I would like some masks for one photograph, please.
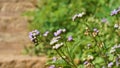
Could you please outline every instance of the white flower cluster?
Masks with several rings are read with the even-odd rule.
[[[114,28],[119,29],[120,29],[120,28],[119,24],[114,24]]]
[[[85,12],[81,12],[83,13],[75,14],[72,18],[72,19],[74,22],[76,18],[84,17],[82,16],[85,15]]]
[[[57,43],[61,37],[60,36],[56,36],[58,37],[55,37],[51,40],[50,45],[53,45],[52,49],[53,47],[53,49],[57,49],[61,47],[62,45],[63,47],[63,43]]]
[[[95,58],[91,55],[88,55],[87,59],[89,60],[93,60]]]
[[[50,45],[52,45],[58,42],[58,40],[62,37],[59,36],[57,37],[55,37],[51,40]]]
[[[114,53],[118,47],[119,48],[120,48],[120,44],[118,45],[116,45],[111,48],[110,53]]]
[[[57,49],[61,47],[62,45],[63,47],[63,43],[59,43],[61,44],[55,44],[55,46],[53,46],[53,49]]]

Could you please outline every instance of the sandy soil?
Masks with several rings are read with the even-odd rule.
[[[6,0],[0,0],[0,68],[44,68],[44,63],[45,65],[46,58],[45,56],[37,57],[25,56],[21,54],[21,52],[24,48],[24,46],[31,44],[29,39],[28,36],[28,22],[26,18],[22,16],[21,16],[24,11],[33,10],[35,7],[33,5],[30,1],[31,0],[8,0],[10,1]]]

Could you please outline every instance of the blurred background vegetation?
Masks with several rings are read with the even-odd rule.
[[[117,18],[114,16],[110,16],[111,11],[112,11],[120,6],[120,0],[38,0],[36,7],[37,8],[33,11],[29,11],[24,14],[27,15],[29,19],[29,29],[32,30],[36,29],[40,31],[40,33],[44,33],[45,31],[49,31],[53,33],[54,32],[58,29],[60,28],[64,28],[66,29],[68,33],[64,36],[65,38],[69,36],[70,35],[74,36],[72,37],[77,37],[76,40],[80,39],[79,40],[81,41],[75,41],[78,42],[82,42],[79,44],[86,45],[89,43],[91,43],[93,44],[90,37],[83,36],[86,29],[86,27],[91,27],[88,29],[93,30],[95,28],[99,29],[102,42],[103,41],[105,41],[105,44],[108,45],[112,46],[114,43],[114,42],[115,38],[118,38],[114,32],[110,29],[108,28],[113,28],[115,23],[116,21],[117,23]],[[80,18],[75,21],[72,21],[72,17],[76,14],[82,13],[80,12],[85,12],[85,15],[82,19]],[[41,38],[43,44],[41,45],[48,45],[50,39],[45,40],[46,38]],[[104,25],[101,21],[104,18],[106,18],[109,26]],[[111,38],[112,35],[114,38],[114,39],[112,39]],[[86,26],[84,23],[85,23],[89,26]],[[50,37],[52,36],[48,37],[48,38],[52,38]],[[107,35],[110,34],[109,36]]]
[[[72,22],[72,16],[77,13],[84,12],[86,12],[86,16],[90,16],[100,18],[100,19],[104,17],[108,17],[110,14],[111,10],[113,10],[115,8],[119,7],[119,5],[120,1],[118,0],[117,1],[113,0],[38,0],[36,7],[37,7],[35,11],[31,12],[27,12],[26,15],[27,15],[31,18],[33,18],[30,21],[30,27],[29,25],[30,30],[37,29],[41,31],[42,32],[46,31],[47,30],[54,31],[56,29],[61,28],[65,28],[69,31],[71,31],[75,32],[78,30],[76,30],[72,27],[75,26],[75,23]],[[72,30],[74,29],[74,31]]]

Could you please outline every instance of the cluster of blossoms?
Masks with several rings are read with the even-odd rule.
[[[93,66],[90,61],[94,59],[95,58],[91,55],[88,55],[83,64],[87,67],[90,67]],[[90,66],[90,65],[91,65],[92,66]]]
[[[75,21],[76,18],[84,17],[82,16],[85,15],[85,12],[81,12],[83,13],[76,14],[72,17],[72,21]]]
[[[115,53],[117,48],[118,50],[120,47],[120,43],[119,45],[115,45],[111,48],[110,53]],[[120,58],[118,57],[116,57],[116,66],[119,66],[120,62],[119,61]],[[112,68],[112,67],[114,64],[114,62],[111,62],[108,64],[108,68]]]
[[[119,67],[120,63],[119,59],[120,59],[118,56],[115,61],[116,62],[116,66]],[[114,62],[110,62],[109,64],[108,62],[108,68],[112,68],[115,63]]]
[[[111,48],[110,53],[112,53],[112,54],[116,52],[117,53],[118,53],[115,61],[117,67],[119,67],[120,63],[120,56],[118,52],[117,49],[120,49],[120,43],[119,45],[115,45]],[[112,68],[112,67],[114,64],[114,62],[110,62],[108,65],[108,68]]]
[[[111,61],[108,65],[108,68],[111,68],[112,67],[114,63],[112,62]]]
[[[98,36],[99,30],[96,28],[94,28],[93,31],[92,35],[93,35],[94,38],[97,34]]]
[[[62,36],[55,36],[55,38],[54,36],[50,42],[51,43],[49,44],[54,46],[51,48],[56,49],[57,49],[61,47],[62,45],[63,47],[63,43],[58,43],[58,42],[61,37]]]
[[[84,33],[84,35],[90,35],[92,32],[92,36],[95,37],[98,35],[99,31],[97,28],[94,28],[91,32],[87,26],[86,29]]]
[[[108,22],[107,18],[102,18],[101,22],[103,23],[107,23]]]
[[[30,32],[29,33],[29,37],[32,42],[37,43],[37,36],[41,34],[40,33],[38,30],[34,30]]]
[[[63,42],[60,42],[61,36],[60,35],[63,31],[63,33],[66,32],[66,29],[61,29],[57,30],[55,33],[54,31],[54,36],[50,42],[50,45],[52,45],[52,47],[55,51],[56,50],[62,47],[64,44]],[[70,41],[68,42],[73,41],[72,35],[71,37],[70,35],[67,39],[67,41]],[[52,62],[55,63],[57,59],[58,58],[54,57],[53,58]],[[56,68],[56,67],[56,65],[52,64],[54,65],[50,65],[49,68]],[[62,56],[61,59],[63,59],[64,58],[65,60],[65,56]],[[62,67],[57,67],[57,68],[61,68]],[[61,56],[60,53],[59,55]]]
[[[115,63],[116,61],[116,66],[119,67],[120,63],[119,58],[120,60],[120,58],[117,57]],[[108,68],[112,68],[114,64],[114,62],[109,62],[108,64]]]
[[[91,63],[87,61],[84,62],[85,68],[94,68],[94,65]]]
[[[50,45],[52,45],[58,42],[61,37],[59,36],[57,37],[53,37],[50,43]]]
[[[54,36],[51,40],[50,43],[51,46],[52,44],[52,48],[55,50],[56,50],[64,46],[64,43],[62,42],[60,42],[61,36],[60,37],[61,34],[66,32],[66,29],[58,29],[58,30],[54,32]],[[30,40],[34,42],[35,43],[39,42],[38,41],[37,36],[41,35],[39,34],[41,33],[37,30],[34,30],[30,32],[29,35]],[[87,58],[86,57],[83,64],[87,67],[84,68],[88,67],[86,68],[90,67],[93,68],[94,67],[92,63],[91,64],[91,60],[94,60],[95,57],[91,55],[88,55]],[[89,30],[87,26],[86,30],[85,35],[88,35],[90,31],[90,34],[94,37],[96,37],[98,35],[99,31],[97,28],[92,29],[92,31]],[[120,57],[117,56],[115,61],[111,62],[110,61],[107,65],[108,68],[112,68],[115,62],[116,62],[116,66],[119,66],[120,64],[119,59],[120,61]],[[82,13],[76,14],[72,17],[72,19],[74,22],[76,18],[80,18],[84,16],[85,14],[83,11]],[[118,45],[113,46],[110,50],[110,53],[114,53],[117,52],[117,49],[120,49],[120,44]],[[116,9],[114,9],[111,13],[110,15],[113,16],[118,14],[119,12],[120,14],[120,8]],[[71,36],[70,35],[67,39],[67,41],[73,41],[73,37]],[[42,35],[46,37],[47,35],[48,37],[49,32],[50,31],[47,31]],[[106,23],[107,21],[106,17],[105,19],[104,17],[101,21],[101,22]],[[120,25],[116,24],[115,23],[114,28],[119,28],[119,26]],[[56,65],[52,65],[48,68],[56,68]],[[55,61],[57,60],[55,56],[53,59],[53,62],[57,62]],[[88,48],[90,48],[91,44],[87,44]]]
[[[53,49],[58,49],[64,45],[61,41],[61,43],[57,43],[61,37],[59,36],[57,37],[55,37],[51,40],[50,45],[56,44],[53,46]],[[73,39],[71,35],[69,38],[68,36],[68,41],[72,41]]]
[[[116,45],[115,44],[112,48],[111,46],[110,52],[111,54],[116,53],[117,53],[117,49],[120,49],[120,44]],[[118,14],[119,12],[120,14],[120,6],[118,9],[114,9],[113,12],[112,10],[110,15],[113,16]],[[120,57],[117,57],[116,58],[115,63],[116,61],[116,66],[119,67],[120,63],[119,58],[120,60]],[[114,60],[113,62],[109,62],[107,66],[108,68],[112,68],[114,64]],[[118,29],[119,27],[118,23],[117,25],[116,23],[114,26],[115,29]],[[106,19],[102,19],[102,22],[106,22],[107,20]],[[118,56],[118,54],[116,55]],[[105,68],[104,66],[103,68]]]
[[[62,43],[58,43],[60,38],[61,38],[60,34],[66,32],[66,29],[60,29],[55,32],[54,33],[55,38],[54,36],[50,42],[50,45],[55,45],[51,48],[55,49],[59,49],[61,46],[65,45],[61,42]],[[68,41],[72,41],[73,40],[72,36],[69,36],[68,39]]]
[[[119,27],[118,23],[117,25],[116,23],[114,26],[115,29],[118,29]]]
[[[113,9],[115,10],[111,11],[111,15],[110,13],[111,16],[116,15],[120,12],[120,7],[117,9]]]
[[[67,40],[68,41],[73,41],[73,37],[71,36],[69,36]]]
[[[55,44],[53,47],[53,49],[57,49],[61,47],[62,45],[63,47],[63,43],[58,43],[60,44]]]
[[[94,28],[93,31],[97,33],[100,31],[96,28]]]
[[[112,53],[116,52],[116,49],[120,48],[120,44],[118,45],[116,45],[111,48],[110,53]]]
[[[66,29],[61,29],[57,30],[55,33],[54,31],[54,36],[59,36],[62,32],[66,32]]]
[[[50,31],[47,31],[42,35],[46,37],[47,35],[48,37],[49,32]]]

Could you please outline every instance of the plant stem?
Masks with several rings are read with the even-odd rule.
[[[75,68],[77,68],[77,67],[73,60],[68,47],[66,43],[65,43],[67,50],[69,56],[72,64],[73,64]]]
[[[61,58],[69,65],[71,66],[71,64],[60,54],[58,50],[56,50],[56,51]]]

